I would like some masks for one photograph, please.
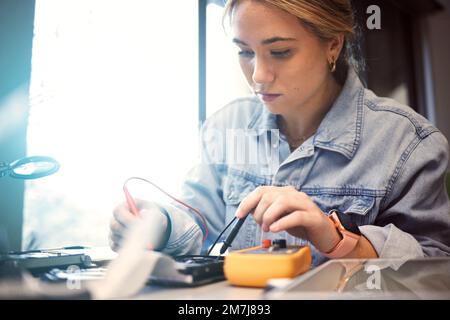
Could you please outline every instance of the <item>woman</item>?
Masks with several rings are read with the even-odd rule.
[[[425,119],[408,107],[390,99],[377,97],[373,92],[364,88],[357,75],[358,65],[353,62],[352,51],[354,24],[350,0],[232,0],[227,3],[226,12],[229,18],[234,42],[238,47],[241,68],[256,97],[236,100],[211,117],[203,126],[202,135],[203,162],[192,170],[185,181],[183,201],[200,210],[208,222],[209,234],[202,246],[202,238],[206,229],[193,212],[180,204],[158,205],[158,212],[166,218],[168,227],[161,231],[163,241],[156,246],[170,254],[198,253],[207,249],[225,226],[235,216],[242,218],[250,214],[233,243],[233,250],[258,245],[263,237],[285,237],[290,244],[311,244],[314,266],[330,258],[407,258],[450,254],[450,229],[449,202],[443,182],[450,155],[445,137]],[[112,247],[118,248],[124,230],[128,224],[135,220],[125,203],[115,209],[111,225]],[[234,148],[223,148],[237,137],[245,139],[244,148],[236,153]],[[152,203],[138,200],[140,210],[151,208]]]

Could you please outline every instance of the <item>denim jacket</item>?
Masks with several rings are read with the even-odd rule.
[[[201,131],[201,161],[187,175],[183,188],[182,200],[202,213],[208,222],[208,237],[202,245],[202,239],[205,229],[199,218],[188,209],[178,204],[161,205],[170,218],[172,227],[170,237],[163,251],[170,254],[197,254],[206,250],[233,217],[241,200],[259,185],[292,186],[308,195],[326,215],[334,208],[350,219],[371,243],[380,258],[404,258],[445,255],[450,255],[450,207],[445,185],[445,177],[449,159],[449,146],[444,136],[424,118],[410,108],[391,99],[379,97],[364,87],[354,71],[350,70],[341,92],[324,118],[315,134],[291,153],[286,139],[278,129],[277,115],[271,114],[256,97],[238,99],[221,109],[205,122]],[[246,221],[232,244],[232,250],[259,245],[262,238],[285,238],[289,244],[309,244],[305,240],[293,237],[285,232],[275,235],[263,233],[251,215]],[[328,260],[310,244],[313,257],[313,266]]]

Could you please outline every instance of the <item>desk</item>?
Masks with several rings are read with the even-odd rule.
[[[158,300],[156,299],[165,300],[236,300],[234,299],[243,300],[256,300],[263,299],[264,289],[237,287],[231,285],[226,281],[223,281],[194,288],[170,288],[152,285],[146,287],[134,298],[140,300]]]
[[[417,259],[374,259],[368,260],[362,259],[332,260],[290,281],[286,284],[268,291],[258,288],[249,288],[232,286],[226,280],[206,285],[189,288],[149,285],[140,290],[138,294],[129,298],[139,300],[288,300],[323,299],[344,299],[348,300],[363,299],[438,299],[450,300],[450,257],[437,258]],[[67,285],[63,284],[38,283],[37,279],[31,279],[29,275],[24,281],[13,283],[6,280],[0,281],[0,299],[9,298],[27,298],[32,299],[53,298],[82,299],[88,298],[88,290],[68,290]],[[123,280],[116,292],[123,293],[123,289],[129,288],[129,278],[120,273]]]
[[[434,299],[443,300],[450,300],[450,258],[446,257],[436,258],[408,259],[376,259],[366,260],[362,259],[332,260],[301,276],[282,288],[276,289],[268,293],[264,298],[271,299],[326,299],[367,300],[371,299],[384,300],[389,299],[396,300],[401,299],[424,300]]]
[[[231,285],[225,281],[194,288],[171,288],[155,286],[147,286],[134,298],[138,299],[193,300],[250,300],[273,299],[277,300],[338,299],[352,300],[385,299],[429,299],[450,300],[450,258],[425,258],[421,259],[352,259],[332,260],[292,280],[286,285],[266,292],[262,289],[237,287]]]

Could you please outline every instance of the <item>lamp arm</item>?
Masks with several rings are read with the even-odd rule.
[[[0,178],[5,176],[10,169],[9,165],[5,162],[0,161]]]

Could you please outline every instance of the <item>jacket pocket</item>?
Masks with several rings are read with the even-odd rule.
[[[270,185],[271,181],[267,179],[248,173],[243,171],[233,170],[229,170],[227,177],[224,179],[223,188],[223,199],[226,205],[238,206],[241,201],[250,193],[255,190],[259,186],[266,185]]]
[[[333,209],[340,211],[339,212],[349,216],[353,223],[359,226],[368,224],[372,224],[376,216],[376,197],[372,196],[353,195],[333,195],[322,195],[310,196],[313,200],[326,215]]]

